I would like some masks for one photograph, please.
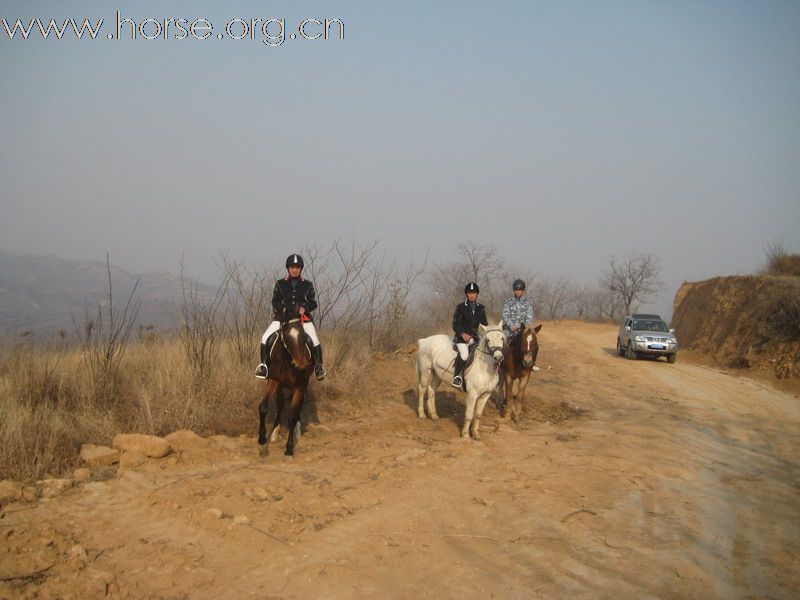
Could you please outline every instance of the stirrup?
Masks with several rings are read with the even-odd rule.
[[[327,373],[324,367],[321,363],[317,363],[314,368],[315,374],[317,380],[321,380],[324,379]]]
[[[455,375],[451,383],[452,386],[458,388],[458,389],[462,389],[463,383],[463,379],[461,375]]]
[[[268,375],[268,368],[266,364],[260,363],[257,367],[255,373],[255,377],[262,379],[267,379]]]

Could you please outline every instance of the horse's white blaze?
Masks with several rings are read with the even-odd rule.
[[[482,325],[478,328],[481,336],[475,359],[464,375],[467,386],[467,395],[465,411],[465,419],[461,433],[464,437],[471,434],[475,439],[479,438],[479,421],[488,398],[500,381],[494,362],[503,356],[501,351],[488,354],[488,347],[502,348],[505,340],[501,327],[486,327]],[[438,418],[435,405],[435,392],[441,380],[450,380],[453,376],[453,366],[456,353],[452,347],[452,337],[445,335],[435,335],[418,340],[417,373],[418,377],[418,416],[422,419],[425,415],[424,408],[427,400],[428,413],[432,419]]]
[[[532,336],[529,334],[527,337],[527,349],[529,353],[532,340]]]

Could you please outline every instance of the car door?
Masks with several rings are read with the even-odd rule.
[[[627,318],[624,322],[620,332],[620,343],[623,347],[627,346],[630,340],[630,335],[631,319]]]

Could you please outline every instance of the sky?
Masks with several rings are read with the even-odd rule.
[[[764,264],[764,246],[779,238],[793,252],[800,247],[800,3],[716,1],[410,2],[118,2],[0,2],[0,19],[105,20],[99,39],[10,38],[0,24],[0,249],[103,261],[107,251],[115,264],[130,271],[177,271],[181,256],[197,276],[215,282],[222,252],[257,265],[278,265],[297,248],[338,238],[377,239],[401,259],[430,252],[431,261],[450,261],[459,242],[495,244],[509,263],[543,275],[594,284],[611,257],[646,252],[660,257],[665,291],[647,306],[668,312],[679,283],[720,275],[752,273]],[[116,12],[141,24],[146,19],[207,19],[215,29],[207,40],[180,39],[135,39],[106,39],[116,28]],[[285,18],[285,42],[269,47],[259,32],[250,40],[216,39],[228,21]],[[341,19],[345,39],[289,39],[303,19]],[[312,20],[305,31],[311,36],[322,29]]]

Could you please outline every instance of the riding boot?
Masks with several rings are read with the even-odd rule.
[[[262,343],[260,349],[260,356],[261,362],[256,369],[255,376],[258,378],[266,379],[268,377],[270,357],[270,349],[274,340],[278,333],[274,333],[268,338],[266,343]]]
[[[451,384],[454,387],[461,389],[463,389],[463,372],[465,361],[461,357],[461,356],[458,352],[456,355],[454,367],[454,377]]]
[[[321,344],[313,347],[313,354],[315,365],[314,369],[317,380],[322,380],[326,376],[326,372],[323,365],[322,352]]]

